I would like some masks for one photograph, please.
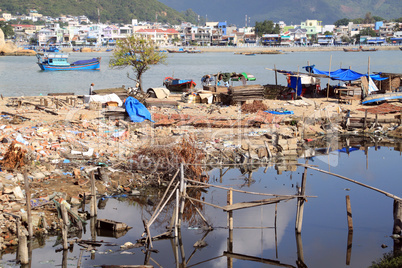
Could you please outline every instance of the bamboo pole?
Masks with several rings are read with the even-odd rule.
[[[164,195],[162,197],[149,221],[149,225],[153,225],[152,224],[157,213],[159,214],[158,212],[160,208],[162,203],[166,196],[173,182],[178,174],[179,170],[177,170],[175,174],[171,180],[165,191]]]
[[[233,211],[228,211],[227,217],[228,215],[227,221],[228,219],[228,226],[229,230],[233,230]],[[232,205],[233,203],[233,194],[232,190],[229,190],[227,193],[227,205]]]
[[[179,182],[177,182],[174,188],[167,199],[165,201],[161,207],[161,209],[157,212],[159,213],[155,213],[154,212],[155,216],[153,216],[150,220],[148,224],[149,224],[150,227],[152,224],[159,215],[163,209],[166,205],[167,203],[171,198],[177,189],[179,184]]]
[[[90,216],[93,217],[97,215],[96,197],[96,191],[94,171],[91,171],[91,199],[90,212]]]
[[[329,88],[330,78],[328,78],[327,91],[327,102],[329,98]],[[329,72],[329,77],[331,73],[332,54],[330,57]]]
[[[299,196],[297,206],[298,204],[296,219],[296,231],[299,233],[301,233],[302,225],[304,210],[304,206],[305,200],[303,197],[300,197]],[[306,183],[307,171],[307,167],[305,167],[304,172],[302,176],[301,189],[299,194],[303,196],[305,192]],[[308,160],[306,160],[306,165],[308,164]]]
[[[350,231],[348,232],[353,231],[353,225],[352,214],[350,201],[350,197],[348,194],[346,197],[346,205],[347,213],[348,229]]]
[[[274,63],[275,77],[275,85],[278,85],[277,78],[277,71],[276,66]]]
[[[398,201],[402,201],[402,198],[379,189],[362,183],[340,175],[333,173],[307,165],[298,163],[297,165],[307,167],[314,170],[327,174],[335,176],[340,178],[354,183],[370,189],[381,193],[387,196],[388,197],[393,198],[393,199]]]
[[[176,189],[176,198],[175,215],[175,230],[174,228],[175,233],[175,237],[178,237],[178,231],[179,225],[178,227],[179,209],[179,198],[180,194],[179,193],[179,189]]]
[[[191,204],[193,205],[197,212],[204,222],[210,229],[211,227],[209,223],[208,223],[206,219],[202,214],[198,208],[197,208],[192,200],[188,199]],[[187,195],[186,196],[187,198]]]
[[[30,239],[33,238],[33,230],[32,221],[31,202],[31,194],[29,182],[27,172],[27,171],[25,168],[24,175],[24,180],[26,197],[27,213],[28,234],[28,235]]]
[[[353,236],[353,231],[349,231],[348,233],[347,246],[346,263],[346,265],[350,265],[351,255],[352,246]]]
[[[197,181],[189,179],[186,179],[187,181],[196,183],[207,186],[215,187],[221,189],[227,190],[231,190],[235,192],[245,193],[255,195],[269,196],[284,197],[317,197],[315,196],[310,196],[292,195],[286,195],[272,194],[253,192],[235,189],[230,188],[221,186],[215,185],[210,184]],[[309,167],[313,167],[315,166],[309,165],[307,166]],[[302,163],[301,165],[303,165]],[[197,201],[199,201],[198,199]]]

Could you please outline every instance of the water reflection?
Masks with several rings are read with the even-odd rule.
[[[89,225],[77,233],[69,232],[69,240],[80,239],[99,244],[89,251],[81,245],[75,245],[66,250],[60,250],[61,242],[50,236],[46,240],[38,238],[30,242],[30,263],[24,267],[80,266],[85,267],[100,265],[148,264],[157,267],[245,267],[263,265],[287,267],[366,267],[385,252],[380,246],[384,244],[396,254],[402,251],[400,239],[390,239],[391,232],[397,234],[401,229],[401,203],[370,190],[322,173],[303,167],[294,168],[293,159],[273,161],[260,167],[255,164],[245,165],[241,167],[225,166],[211,170],[209,182],[217,186],[236,189],[242,192],[233,192],[233,204],[252,202],[274,198],[273,196],[258,197],[244,192],[273,193],[277,196],[291,196],[298,195],[296,199],[232,211],[233,228],[229,228],[228,211],[206,205],[212,203],[223,208],[228,206],[227,190],[214,187],[188,187],[186,193],[191,199],[185,199],[182,224],[174,238],[172,234],[161,237],[156,237],[173,228],[176,203],[174,194],[151,226],[152,246],[147,245],[121,250],[120,246],[127,242],[143,242],[144,221],[150,221],[163,197],[164,190],[147,191],[137,196],[118,197],[98,200],[98,217],[123,222],[134,228],[119,235],[97,229],[95,217],[88,221]],[[379,138],[368,137],[361,139],[350,137],[334,142],[323,137],[310,142],[305,151],[312,150],[312,155],[302,152],[306,158],[297,160],[298,164],[316,165],[321,169],[346,176],[396,195],[401,187],[400,175],[401,143]],[[345,204],[346,191],[350,197],[353,210],[353,233],[348,231]],[[329,165],[318,157],[329,158],[325,153],[333,153],[338,165]],[[4,254],[2,263],[15,261],[16,255]],[[297,216],[300,212],[300,201],[304,201],[303,217]],[[302,224],[298,232],[297,222]],[[122,255],[123,251],[130,255]]]

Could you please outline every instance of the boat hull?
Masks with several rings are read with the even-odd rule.
[[[375,103],[378,102],[389,101],[398,100],[402,100],[402,92],[395,92],[393,93],[377,94],[371,95],[365,98],[362,102],[363,106],[365,104]]]
[[[187,92],[191,89],[195,88],[196,84],[193,80],[184,80],[168,78],[165,78],[163,85],[168,89],[171,91],[178,92]]]
[[[359,52],[362,50],[360,49],[348,49],[344,48],[344,50],[343,48],[344,52]]]
[[[96,61],[84,64],[80,64],[74,65],[74,64],[67,66],[63,66],[51,65],[44,63],[38,63],[39,67],[44,71],[62,71],[81,70],[100,70],[100,60],[99,60],[97,61]]]

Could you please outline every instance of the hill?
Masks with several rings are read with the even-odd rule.
[[[0,8],[5,12],[9,12],[13,14],[28,14],[29,10],[36,9],[40,14],[56,17],[63,15],[71,15],[75,16],[82,15],[86,15],[92,22],[98,22],[98,11],[101,22],[108,22],[131,23],[132,18],[141,21],[156,21],[164,23],[179,24],[183,21],[197,23],[197,14],[190,10],[179,12],[156,0],[68,0],[8,0],[0,0]]]
[[[254,26],[256,21],[272,20],[276,22],[281,20],[288,24],[297,24],[308,19],[315,19],[320,20],[325,24],[332,24],[336,21],[343,18],[355,19],[356,18],[363,18],[367,12],[371,12],[375,16],[379,16],[385,19],[393,19],[401,17],[402,11],[401,0],[380,0],[376,1],[370,0],[312,0],[308,1],[296,0],[281,1],[271,0],[233,0],[229,1],[225,0],[205,0],[201,1],[195,0],[158,0],[161,2],[177,10],[183,10],[190,8],[203,17],[207,16],[208,21],[226,21],[230,24],[235,24],[239,27],[245,26],[245,16],[252,19],[247,24]]]

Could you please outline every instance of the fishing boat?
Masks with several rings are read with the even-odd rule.
[[[182,48],[178,48],[180,49],[175,50],[177,49],[168,49],[166,50],[170,53],[186,53],[187,51]]]
[[[366,97],[362,102],[363,105],[366,104],[381,102],[388,101],[395,101],[402,100],[402,92],[390,92],[392,93],[377,94],[373,94]]]
[[[352,48],[346,49],[348,48],[343,48],[344,52],[359,52],[362,50],[359,48]]]
[[[53,71],[76,70],[100,70],[100,63],[101,59],[100,57],[87,60],[81,60],[70,63],[67,61],[68,57],[68,54],[58,53],[45,53],[43,54],[37,54],[38,61],[37,63],[41,69],[41,70],[46,71]]]
[[[379,50],[376,48],[361,48],[361,51],[366,52],[373,52]]]
[[[60,52],[60,49],[58,47],[54,46],[49,46],[48,48],[44,48],[43,51],[44,52],[51,52],[55,53]]]
[[[195,88],[196,84],[192,79],[180,79],[169,77],[165,77],[163,83],[164,86],[171,91],[182,92],[188,92],[190,89]]]

